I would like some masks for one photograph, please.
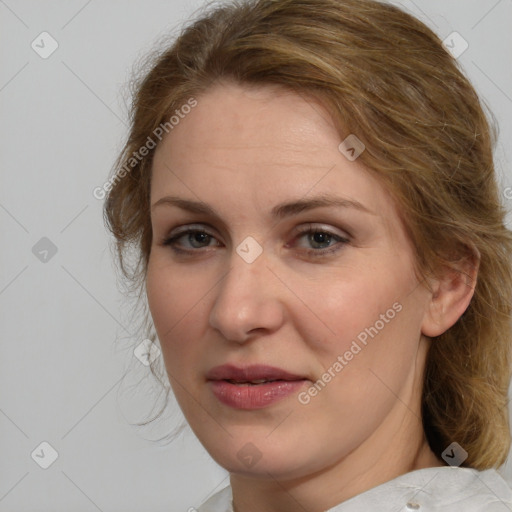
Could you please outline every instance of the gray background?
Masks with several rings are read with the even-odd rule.
[[[118,286],[102,218],[102,202],[93,197],[92,190],[104,183],[126,134],[128,97],[126,87],[133,64],[150,51],[162,36],[173,33],[202,2],[198,0],[66,0],[0,0],[0,173],[0,221],[2,237],[0,256],[0,299],[2,356],[0,360],[0,512],[57,511],[92,512],[186,511],[197,506],[219,486],[227,485],[226,473],[215,464],[188,430],[171,445],[152,442],[179,423],[181,416],[172,402],[159,423],[140,429],[129,424],[144,419],[157,401],[158,388],[153,385],[147,368],[133,354],[133,349],[141,342]],[[512,130],[512,73],[509,59],[512,52],[512,0],[405,0],[396,2],[428,24],[443,38],[457,30],[470,45],[458,60],[496,116],[501,130],[496,156],[502,191],[510,210],[512,178],[510,169]],[[31,46],[34,40],[40,52],[50,50],[51,40],[40,41],[44,30],[59,44],[57,50],[44,60]],[[59,456],[46,470],[39,466],[51,460],[51,450],[40,443],[47,441]],[[512,484],[512,463],[501,470],[508,482]]]

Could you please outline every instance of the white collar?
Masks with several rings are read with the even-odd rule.
[[[330,509],[325,512],[367,512],[373,510],[383,512],[512,512],[512,490],[495,469],[480,471],[474,469],[447,466],[421,469],[405,474],[362,493]],[[231,487],[229,486],[213,496],[199,508],[197,512],[233,512]]]

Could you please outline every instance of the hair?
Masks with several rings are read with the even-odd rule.
[[[232,2],[209,9],[188,24],[170,46],[153,58],[150,69],[135,82],[129,136],[113,170],[131,168],[122,179],[114,179],[104,206],[105,222],[115,238],[115,250],[124,280],[143,290],[152,241],[149,195],[154,148],[135,162],[133,156],[165,122],[192,97],[196,98],[216,84],[227,80],[246,86],[277,86],[319,100],[329,111],[342,139],[354,133],[367,147],[358,159],[384,184],[396,203],[415,252],[415,270],[421,281],[447,268],[460,272],[460,263],[479,254],[478,275],[471,303],[456,323],[444,333],[432,339],[426,361],[422,398],[422,423],[430,447],[438,456],[455,440],[469,453],[464,465],[482,470],[503,465],[509,452],[508,388],[511,376],[511,308],[512,280],[511,265],[512,235],[505,225],[506,210],[502,203],[492,157],[498,131],[487,117],[476,91],[438,37],[420,21],[392,5],[371,0],[253,0]],[[135,248],[135,263],[127,264],[128,249]]]

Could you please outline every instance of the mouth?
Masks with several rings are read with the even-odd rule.
[[[236,409],[259,409],[268,406],[289,396],[300,389],[308,381],[306,377],[291,373],[282,369],[263,365],[255,365],[244,367],[238,367],[231,365],[224,365],[213,368],[207,373],[206,378],[211,390],[217,399],[222,403]]]
[[[225,379],[227,380],[225,381],[238,386],[251,385],[249,386],[259,385],[271,382],[276,382],[281,380],[283,379],[276,379],[272,380],[260,379],[252,381],[238,381],[230,379]]]
[[[292,382],[290,381],[307,380],[306,377],[294,374],[279,368],[263,365],[253,365],[245,367],[238,367],[231,365],[223,365],[215,367],[208,372],[206,376],[207,380],[216,381],[222,380],[237,385],[260,385],[268,382],[283,381]]]

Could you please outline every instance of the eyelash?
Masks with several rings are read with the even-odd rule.
[[[306,249],[305,251],[309,256],[318,257],[326,256],[338,252],[345,244],[349,243],[349,239],[322,228],[309,226],[305,228],[296,230],[296,238],[299,238],[305,235],[324,234],[338,243],[332,246],[320,249]],[[210,237],[215,238],[211,233],[201,228],[189,228],[163,240],[162,245],[165,246],[169,246],[176,254],[190,254],[198,251],[203,248],[187,249],[180,249],[177,245],[177,241],[188,235],[201,233]]]

